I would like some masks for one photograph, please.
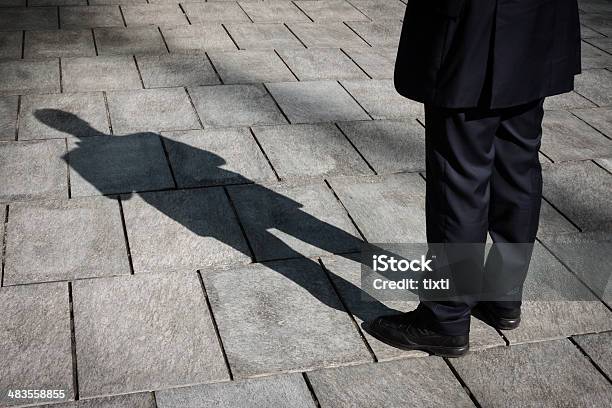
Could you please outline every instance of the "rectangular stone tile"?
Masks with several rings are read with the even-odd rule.
[[[151,89],[128,91],[114,91],[107,94],[110,117],[115,133],[125,133],[151,130],[156,131],[194,129],[201,127],[184,88],[161,88],[159,89]]]
[[[360,326],[365,322],[371,321],[377,317],[384,315],[407,312],[415,309],[418,304],[418,297],[411,293],[406,294],[406,300],[378,300],[363,291],[361,280],[361,261],[358,254],[344,257],[336,256],[322,259],[323,265],[328,272],[346,306]],[[493,328],[476,319],[471,319],[470,336],[470,350],[477,350],[506,344],[503,339]],[[414,350],[402,350],[383,343],[363,330],[363,334],[379,361],[392,360],[405,357],[426,356],[425,352]]]
[[[366,74],[357,66],[339,49],[330,48],[328,49],[308,49],[282,50],[278,52],[281,57],[300,80],[357,79],[367,79]]]
[[[365,42],[349,28],[345,25],[339,22],[331,22],[327,23],[293,23],[288,25],[292,32],[309,48],[334,48],[357,47],[365,46]]]
[[[609,14],[603,13],[604,14],[592,13],[586,13],[582,14],[580,19],[582,24],[608,37],[612,36],[612,24],[610,21]]]
[[[140,5],[122,6],[123,14],[128,27],[152,25],[159,26],[173,26],[188,25],[188,21],[178,4],[163,4],[159,5],[147,4]]]
[[[602,168],[591,162],[581,162],[579,163],[565,163],[548,167],[544,171],[544,197],[584,231],[589,230],[610,230],[612,226],[612,209],[609,204],[611,200],[610,196],[612,189],[612,176]]]
[[[544,116],[542,142],[541,151],[555,162],[591,159],[601,157],[608,157],[612,156],[612,140],[608,139],[590,126],[567,111],[547,111]]]
[[[22,50],[22,31],[12,31],[4,32],[0,31],[0,59],[20,59]]]
[[[612,11],[612,8],[607,0],[579,0],[579,10],[589,13],[606,13]]]
[[[392,79],[394,74],[396,55],[398,54],[394,48],[377,47],[375,48],[362,47],[364,48],[349,48],[344,50],[354,62],[358,65],[373,79]]]
[[[603,37],[599,38],[591,38],[587,39],[587,42],[596,47],[608,53],[608,54],[612,54],[612,38],[606,37]]]
[[[544,104],[544,109],[549,110],[565,110],[579,108],[590,108],[598,106],[582,96],[573,91],[570,92],[546,98]]]
[[[203,277],[229,362],[235,377],[240,378],[278,372],[297,371],[371,361],[371,357],[352,322],[342,306],[322,269],[316,261],[303,259],[276,262],[220,272],[207,272]]]
[[[312,81],[295,83],[290,82],[267,84],[268,89],[288,118],[293,123],[303,123],[356,120],[366,120],[371,119],[366,113],[342,87],[336,81]]]
[[[390,47],[397,48],[401,32],[402,23],[399,19],[397,20],[392,20],[376,22],[347,22],[347,24],[352,29],[369,44],[373,47]]]
[[[599,367],[610,377],[612,376],[612,332],[606,332],[608,333],[593,334],[575,337],[574,339],[578,344],[597,365]]]
[[[612,138],[612,108],[595,108],[593,109],[583,109],[573,110],[572,113],[580,118],[596,129],[610,138]]]
[[[12,399],[7,395],[9,391],[28,389],[64,390],[64,397],[48,400],[48,402],[74,399],[72,371],[72,358],[68,285],[59,283],[25,286],[0,289],[0,309],[4,311],[0,324],[0,343],[2,347],[2,358],[0,362],[0,405],[5,406],[40,403],[41,399]]]
[[[500,347],[477,353],[472,353],[460,359],[449,360],[481,406],[506,406],[510,400],[514,406],[593,406],[606,405],[612,397],[611,389],[608,383],[570,341],[563,340],[508,347]],[[505,392],[499,392],[501,386]]]
[[[116,27],[98,28],[94,29],[94,34],[96,41],[98,53],[100,55],[134,54],[138,55],[155,54],[165,54],[167,50],[157,27],[147,26],[145,27],[136,27],[128,28]]]
[[[22,60],[0,61],[0,91],[0,95],[30,94],[33,93],[60,93],[59,59],[42,59],[40,60]]]
[[[11,141],[15,140],[17,124],[18,110],[18,106],[19,100],[17,96],[8,96],[4,97],[0,97],[0,141]]]
[[[322,408],[345,407],[363,408],[370,407],[397,407],[424,406],[433,407],[438,406],[473,407],[471,400],[442,358],[431,357],[429,358],[419,358],[390,362],[316,371],[307,374]]]
[[[245,128],[227,128],[223,129],[195,130],[191,131],[163,133],[163,139],[178,187],[196,187],[243,183],[265,180],[276,180],[274,173],[249,130]]]
[[[391,173],[403,171],[425,171],[425,136],[424,128],[415,120],[411,121],[368,121],[346,122],[339,123],[340,127],[357,149],[374,169],[379,173]]]
[[[47,201],[15,204],[11,204],[7,232],[6,263],[5,269],[4,283],[9,285],[48,281],[69,280],[102,276],[112,276],[130,273],[118,201],[101,197],[96,198]]]
[[[576,232],[580,232],[576,227],[545,200],[542,200],[541,205],[538,233],[538,237],[542,237],[552,235]]]
[[[286,120],[263,85],[227,85],[189,88],[189,92],[205,128],[220,127],[234,127],[260,125],[286,124]]]
[[[607,106],[612,105],[612,72],[604,69],[595,69],[591,70],[586,70],[575,77],[575,90],[581,95],[600,106]]]
[[[317,124],[315,125],[291,125],[258,127],[252,128],[255,134],[279,176],[283,179],[306,178],[314,177],[323,178],[328,176],[373,174],[366,164],[340,131],[332,124]]]
[[[193,408],[207,406],[215,406],[223,408],[256,406],[265,407],[308,408],[315,408],[314,401],[306,384],[301,375],[293,373],[279,376],[275,376],[213,384],[199,385],[190,387],[166,390],[156,392],[156,400],[158,408]]]
[[[135,394],[129,394],[114,396],[88,399],[58,404],[44,405],[43,408],[122,408],[126,407],[135,408],[156,408],[155,401],[153,393],[137,393]]]
[[[604,68],[608,67],[612,67],[612,55],[595,47],[590,44],[586,42],[582,41],[581,44],[582,69]]]
[[[0,202],[18,201],[48,198],[68,198],[66,162],[62,159],[66,152],[65,141],[59,140],[0,143],[0,171],[3,181],[0,185]]]
[[[58,29],[58,16],[56,7],[37,7],[27,8],[23,7],[21,8],[2,8],[0,15],[0,31],[23,30],[33,30]]]
[[[425,182],[417,173],[401,173],[383,176],[357,177],[350,177],[331,179],[330,184],[367,240],[376,243],[397,243],[426,242],[425,225]]]
[[[300,257],[312,257],[325,254],[349,252],[359,250],[361,242],[357,232],[344,210],[324,183],[318,181],[308,184],[300,184],[296,183],[235,186],[229,187],[229,192],[257,261],[262,261]]]
[[[347,21],[369,21],[368,17],[363,14],[348,2],[343,0],[317,1],[296,1],[295,4],[311,18],[314,22],[329,22],[334,21],[338,22]]]
[[[80,396],[88,397],[164,388],[204,382],[213,382],[230,379],[197,273],[150,276],[133,276],[118,278],[77,281],[73,285],[73,294],[76,346]]]
[[[197,269],[218,266],[245,264],[251,261],[249,250],[229,202],[222,188],[217,187],[198,190],[184,190],[150,193],[142,193],[137,196],[125,197],[123,203],[127,230],[135,273],[182,271],[193,271]]]
[[[276,23],[299,22],[306,22],[310,21],[306,15],[293,3],[289,1],[279,1],[274,0],[262,2],[239,2],[240,6],[247,14],[254,23]]]
[[[211,60],[224,83],[228,84],[296,81],[296,78],[283,62],[273,50],[241,50],[230,52],[213,52],[209,53]]]
[[[124,23],[118,6],[77,6],[73,7],[59,7],[61,27],[63,29],[110,27],[123,27]]]
[[[289,31],[285,25],[269,23],[263,24],[251,24],[231,24],[225,25],[240,49],[268,49],[273,48],[277,49],[296,48],[304,48],[301,42]]]
[[[384,21],[389,20],[398,20],[403,18],[405,13],[406,5],[397,0],[349,0],[355,7],[361,11],[371,19],[376,21],[380,20]]]
[[[70,179],[72,196],[87,196],[103,194],[111,194],[163,189],[175,187],[172,176],[158,135],[150,133],[141,133],[118,138],[105,136],[97,136],[76,140],[71,138],[68,142],[68,160],[70,168]]]
[[[22,97],[19,122],[20,126],[19,133],[19,140],[76,137],[78,138],[110,133],[104,97],[100,91],[91,93],[28,95]]]
[[[210,22],[217,22],[221,23],[230,22],[249,22],[250,20],[237,2],[196,2],[194,3],[183,3],[183,8],[189,20],[192,24],[196,24]]]
[[[26,31],[25,36],[24,54],[26,58],[64,57],[87,56],[96,56],[92,32],[89,30],[62,30],[32,31]]]
[[[192,54],[202,54],[208,50],[235,50],[236,46],[221,24],[209,24],[202,25],[193,25],[169,28],[162,28],[163,34],[169,49],[171,53]]]
[[[360,104],[374,119],[424,119],[424,109],[423,104],[408,99],[402,96],[396,91],[392,80],[375,80],[353,81],[345,80],[340,83]]]
[[[138,56],[137,61],[144,84],[146,88],[187,86],[206,85],[215,85],[221,83],[212,66],[206,57],[201,55],[189,55],[169,54],[171,55],[147,56]]]
[[[62,72],[64,92],[80,92],[109,90],[142,89],[142,85],[134,59],[130,56],[105,56],[103,57],[82,57],[62,59]]]

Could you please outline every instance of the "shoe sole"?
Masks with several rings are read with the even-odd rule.
[[[456,358],[465,355],[469,350],[469,344],[464,346],[457,347],[435,346],[420,345],[415,343],[409,344],[401,344],[388,339],[371,330],[369,326],[364,326],[367,333],[379,340],[396,348],[408,351],[416,350],[420,351],[424,351],[437,356],[441,357]]]

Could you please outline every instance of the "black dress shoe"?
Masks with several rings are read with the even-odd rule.
[[[369,323],[364,324],[364,330],[376,338],[392,346],[405,350],[420,350],[428,352],[432,354],[444,357],[458,357],[466,354],[469,348],[469,335],[454,336],[439,334],[419,324],[415,311],[403,314],[391,315],[379,317]]]
[[[520,307],[516,308],[504,308],[498,307],[492,302],[483,301],[478,303],[472,310],[472,315],[499,330],[511,330],[519,327],[521,319],[521,311]]]

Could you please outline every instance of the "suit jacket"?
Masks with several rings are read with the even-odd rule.
[[[481,106],[496,108],[515,106],[548,96],[573,90],[574,75],[580,73],[580,30],[577,0],[409,0],[406,10],[395,68],[395,85],[398,92],[408,98],[441,107],[454,108],[467,108]]]

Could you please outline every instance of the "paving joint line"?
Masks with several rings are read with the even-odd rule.
[[[235,46],[237,50],[239,50],[241,49],[238,45],[236,41],[233,37],[228,29],[225,24],[226,23],[221,23],[221,26],[229,37]]]
[[[194,102],[191,96],[187,87],[183,87],[188,99],[197,119],[200,127],[201,128],[197,130],[205,129],[205,128],[198,112]]]
[[[479,402],[476,397],[465,382],[461,377],[455,368],[450,362],[448,358],[444,357],[443,359],[446,364],[449,368],[452,373],[455,377],[474,405],[478,408],[482,408],[482,406]]]
[[[6,251],[7,245],[8,227],[9,213],[10,205],[6,205],[4,211],[2,220],[4,229],[3,228],[2,245],[0,257],[0,287],[4,287],[4,276],[6,260]]]
[[[68,195],[68,199],[72,199],[70,172],[70,152],[68,149],[68,139],[64,137],[65,155],[66,168],[67,172],[66,175],[67,183]]]
[[[133,60],[139,77],[142,88],[143,89],[147,89],[145,86],[141,71],[137,61],[136,55],[132,55]]]
[[[547,203],[564,218],[574,227],[576,228],[578,232],[583,232],[583,229],[570,218],[566,215],[553,203],[549,200],[543,195],[542,196],[542,200],[546,202]]]
[[[598,167],[599,167],[605,171],[610,174],[612,174],[612,171],[609,170],[598,163],[598,162],[596,161],[600,159],[592,159],[589,161],[591,161]]]
[[[62,67],[61,58],[58,58],[58,63],[59,81],[60,93],[64,93],[63,86],[63,82]]]
[[[91,31],[93,40],[94,48],[96,56],[99,56],[99,53],[96,38],[94,28],[91,28]]]
[[[300,82],[300,78],[298,78],[298,77],[288,64],[282,57],[279,52],[275,49],[273,49],[273,51],[279,58],[291,73],[295,78],[298,82]]]
[[[25,59],[25,44],[26,30],[22,30],[22,34],[21,51],[21,59]]]
[[[182,4],[180,2],[178,5],[183,14],[186,19],[188,23],[188,25],[192,25],[192,24]]]
[[[370,47],[372,48],[376,48],[370,43],[361,35],[351,27],[348,25],[346,21],[343,21],[342,24],[349,28],[352,32],[356,35]],[[374,23],[373,20],[372,23]]]
[[[127,27],[127,20],[125,18],[121,3],[118,6],[124,27],[128,28]]]
[[[299,37],[289,26],[287,23],[282,23],[287,29],[300,43],[305,49],[309,49],[308,48],[306,45]]]
[[[294,1],[291,1],[291,5],[292,4],[304,14],[310,21],[314,23],[315,22],[313,18],[305,11]]]
[[[164,35],[161,29],[162,28],[158,26],[157,29],[160,35],[165,47],[167,51],[167,54],[170,54],[170,50]]]
[[[568,339],[589,361],[600,374],[611,384],[612,384],[612,380],[606,373],[591,357],[580,345],[571,335]]]
[[[176,179],[174,170],[170,160],[169,153],[168,149],[165,142],[164,143],[165,138],[163,136],[159,135],[158,135],[166,161],[166,163],[170,172],[172,180],[174,185],[174,189],[178,189],[178,184]]]
[[[240,218],[236,207],[228,190],[226,186],[222,186],[223,190],[230,206],[232,210],[234,216],[244,238],[248,249],[250,253],[251,264],[259,262],[256,259],[255,253],[252,246],[248,236],[245,228]]]
[[[18,95],[17,102],[17,113],[15,119],[15,131],[14,140],[17,141],[19,140],[19,130],[21,123],[20,124],[21,109],[22,99],[22,95]]]
[[[364,243],[368,243],[368,241],[363,233],[350,213],[348,209],[344,204],[331,185],[327,179],[323,179],[324,182],[328,188],[330,190],[337,201],[342,207],[353,225],[360,236],[361,239]]]
[[[606,139],[611,140],[612,140],[612,137],[610,137],[592,125],[587,121],[578,116],[574,113],[574,110],[569,110],[566,112],[568,112],[573,116],[575,117],[580,121],[584,123],[594,130],[598,133],[605,137]],[[597,108],[589,108],[592,109],[599,109]]]
[[[114,131],[113,128],[112,123],[109,106],[108,102],[107,91],[102,91],[103,98],[104,102],[107,119],[109,130],[109,135],[114,135]]]
[[[368,79],[372,80],[374,79],[369,73],[365,71],[365,69],[360,66],[345,50],[344,48],[339,48],[342,53],[348,58],[366,75]]]
[[[373,117],[362,105],[346,88],[343,83],[339,80],[334,81],[337,82],[345,91],[355,102],[371,119],[371,120],[375,120]]]
[[[362,159],[367,165],[374,174],[374,175],[378,175],[378,173],[365,157],[362,153],[348,136],[342,129],[336,121],[334,124],[335,126],[359,155]]]
[[[309,391],[314,403],[317,408],[320,408],[321,406],[317,396],[306,372],[302,372],[302,377]]]
[[[277,100],[275,99],[273,95],[268,88],[266,84],[267,83],[262,83],[262,85],[268,94],[274,102],[276,106],[279,110],[287,122],[287,124],[292,124],[288,117],[281,107]]]
[[[239,1],[236,1],[236,3],[238,6],[244,13],[247,17],[251,23],[255,23],[253,19],[251,17],[242,6]],[[207,1],[208,3],[208,0]]]
[[[211,66],[219,81],[221,85],[224,85],[224,82],[216,67],[212,61],[209,54],[208,55],[208,51],[207,50],[204,54],[204,55]],[[215,85],[210,85],[213,86]]]
[[[116,198],[118,203],[124,238],[130,271],[130,276],[135,274],[133,265],[133,261],[129,241],[127,229],[127,223],[126,223],[124,210],[121,196],[119,194]]]
[[[77,401],[80,399],[79,393],[78,368],[76,346],[76,333],[75,329],[74,308],[73,293],[72,282],[69,281],[68,284],[69,306],[70,320],[71,342],[72,371],[73,375],[73,384],[74,400]]]
[[[263,155],[271,168],[275,176],[279,182],[282,181],[282,180],[267,154],[264,149],[261,143],[258,139],[252,128],[253,127],[249,127],[249,131],[251,135],[255,141]]]

